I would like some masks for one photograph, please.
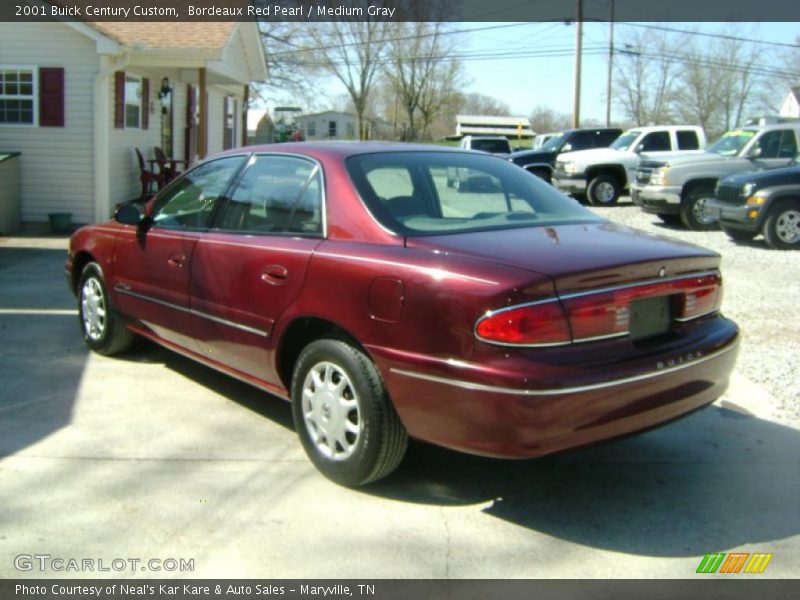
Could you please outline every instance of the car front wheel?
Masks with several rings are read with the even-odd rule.
[[[619,183],[615,177],[608,175],[598,175],[591,180],[587,187],[587,197],[590,204],[597,206],[608,206],[616,204],[622,191]]]
[[[793,201],[793,202],[784,203],[772,210],[764,226],[764,237],[770,248],[784,250],[800,248],[800,202]]]
[[[79,283],[79,314],[82,334],[87,346],[97,353],[109,356],[123,352],[129,348],[134,340],[134,336],[128,329],[114,310],[110,303],[102,271],[99,265],[94,262],[89,262],[83,269]]]
[[[698,231],[706,231],[718,228],[718,224],[716,220],[705,212],[705,208],[708,201],[714,198],[714,188],[700,187],[692,190],[686,194],[681,203],[680,214],[681,220],[688,229]]]
[[[291,392],[294,424],[305,451],[319,471],[334,482],[351,487],[367,484],[387,476],[397,468],[405,453],[408,441],[407,433],[395,411],[377,368],[363,352],[350,343],[334,339],[323,339],[311,343],[301,352],[293,373]]]

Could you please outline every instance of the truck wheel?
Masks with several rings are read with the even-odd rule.
[[[598,175],[591,180],[587,188],[587,196],[589,203],[595,206],[608,206],[616,204],[619,198],[621,191],[620,185],[616,178],[610,175]]]
[[[764,225],[763,234],[768,245],[774,249],[784,250],[800,248],[800,202],[792,201],[793,202],[782,203],[771,211]]]
[[[333,339],[321,339],[311,343],[301,352],[294,370],[291,386],[292,410],[295,427],[307,455],[321,473],[335,482],[347,486],[360,486],[388,476],[399,465],[406,451],[408,439],[406,431],[395,410],[376,367],[362,351],[347,342]]]
[[[714,190],[710,187],[705,186],[695,188],[686,193],[681,202],[680,211],[681,220],[688,229],[698,231],[706,231],[718,228],[718,222],[705,213],[705,207],[708,200],[714,199]]]
[[[753,239],[757,234],[757,232],[737,229],[722,226],[722,229],[727,236],[731,239],[735,241],[749,241]]]
[[[671,225],[680,225],[681,221],[680,216],[675,214],[659,213],[657,215],[660,220],[666,224]]]

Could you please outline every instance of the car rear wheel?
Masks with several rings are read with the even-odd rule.
[[[319,471],[334,482],[347,486],[360,486],[385,477],[395,470],[402,460],[408,444],[407,434],[392,404],[377,368],[363,352],[350,343],[333,339],[323,339],[311,343],[301,352],[293,373],[291,390],[294,424],[305,451]]]
[[[784,203],[772,210],[766,221],[763,233],[765,239],[770,248],[784,250],[800,248],[800,202]]]
[[[597,206],[608,206],[616,204],[619,198],[621,191],[620,185],[616,178],[610,175],[598,175],[591,180],[587,188],[587,197],[590,204]]]
[[[698,187],[689,191],[683,199],[681,203],[680,214],[681,220],[688,229],[698,231],[706,231],[718,228],[718,222],[705,212],[705,207],[708,201],[714,198],[714,190],[710,187]]]
[[[727,236],[731,239],[735,241],[749,241],[753,239],[757,234],[757,232],[750,231],[731,228],[722,226],[722,229]]]
[[[79,297],[79,313],[82,335],[88,347],[99,354],[112,355],[123,352],[129,348],[134,340],[134,335],[127,328],[124,323],[116,313],[110,303],[102,271],[99,265],[94,262],[89,262],[83,269],[78,287]]]

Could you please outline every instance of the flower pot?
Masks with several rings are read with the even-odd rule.
[[[72,213],[49,213],[48,216],[52,232],[56,234],[67,234],[72,232]]]

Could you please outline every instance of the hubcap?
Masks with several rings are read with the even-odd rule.
[[[704,225],[708,225],[714,221],[705,211],[705,207],[709,199],[705,197],[702,197],[695,202],[692,208],[692,213],[697,222]]]
[[[788,244],[794,244],[800,242],[800,211],[792,210],[788,210],[781,214],[776,221],[776,233],[781,241]]]
[[[302,393],[302,408],[305,425],[313,443],[322,455],[335,461],[344,461],[352,455],[358,444],[362,427],[358,399],[354,388],[348,376],[338,365],[328,362],[321,362],[314,365],[305,377]]]
[[[602,182],[597,185],[595,189],[595,195],[597,200],[602,203],[609,203],[613,200],[615,191],[613,185],[607,182]]]
[[[94,341],[100,340],[105,330],[106,322],[106,308],[101,286],[98,280],[91,276],[85,283],[81,291],[81,303],[84,331],[87,337]]]

